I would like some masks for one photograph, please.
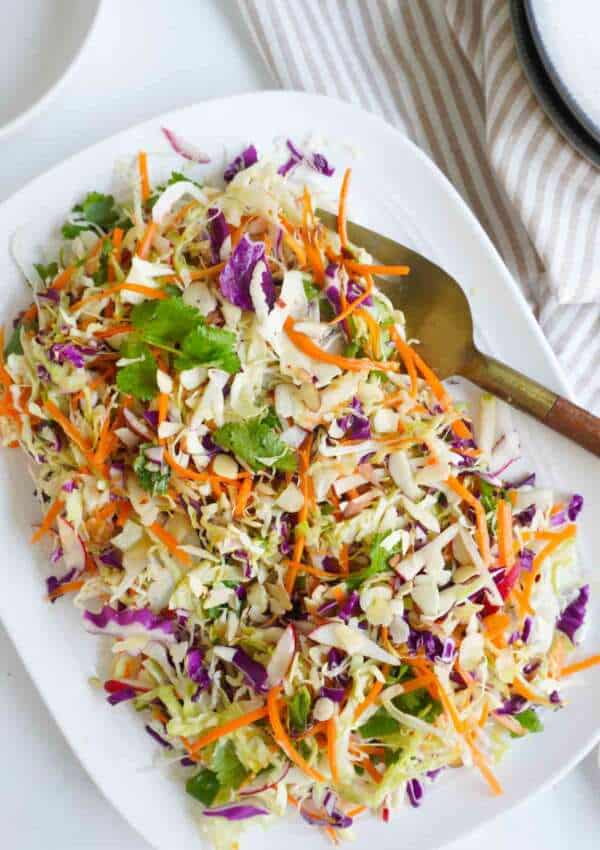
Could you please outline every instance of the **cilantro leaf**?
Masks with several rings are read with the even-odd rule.
[[[237,755],[233,741],[229,739],[218,744],[212,759],[212,768],[215,773],[220,786],[227,789],[238,789],[247,776],[247,772]]]
[[[106,231],[110,230],[120,218],[120,213],[115,204],[114,197],[93,191],[88,194],[82,204],[76,205],[73,209],[72,220],[65,223],[62,228],[62,236],[67,239],[73,239],[82,232],[90,229],[89,224],[93,224]]]
[[[151,442],[140,445],[138,455],[134,462],[133,467],[141,487],[145,490],[153,495],[164,494],[167,489],[171,474],[170,467],[149,462],[146,455],[146,450],[152,446]]]
[[[169,186],[179,182],[189,182],[201,189],[202,188],[202,184],[194,180],[190,177],[180,172],[173,171],[166,185]]]
[[[145,301],[134,307],[131,316],[132,323],[148,343],[159,345],[163,344],[172,346],[178,343],[203,320],[201,315],[197,309],[184,303],[180,297],[172,297],[163,301],[151,300]]]
[[[544,727],[536,711],[532,708],[528,708],[521,712],[514,715],[515,718],[523,728],[533,733],[542,732]],[[511,737],[518,737],[518,736],[511,732]]]
[[[363,569],[350,575],[346,582],[348,589],[352,590],[357,588],[366,580],[388,569],[388,561],[396,548],[387,551],[382,544],[388,535],[376,534],[373,539],[370,550],[370,564]]]
[[[311,301],[321,295],[321,290],[311,279],[307,277],[303,277],[302,281],[303,285],[304,293],[308,301]]]
[[[21,342],[21,322],[14,329],[4,350],[4,357],[6,358],[11,354],[23,354],[23,348]]]
[[[400,723],[390,715],[385,708],[379,708],[366,722],[359,727],[358,731],[363,738],[379,738],[396,733],[400,728]]]
[[[130,339],[123,344],[120,351],[121,357],[130,359],[137,358],[137,362],[132,363],[119,369],[117,376],[117,385],[121,392],[131,395],[143,401],[151,400],[156,394],[158,390],[156,379],[157,364],[148,346],[142,340]]]
[[[186,792],[206,806],[210,806],[214,801],[220,789],[219,781],[216,774],[212,771],[206,768],[202,768],[196,775],[188,780],[186,784]]]
[[[306,686],[302,686],[288,701],[288,719],[290,727],[294,732],[303,732],[307,727],[311,701],[310,692]]]
[[[208,325],[202,321],[184,338],[181,344],[181,352],[175,359],[174,366],[179,371],[197,366],[209,366],[221,369],[231,374],[238,372],[242,366],[235,350],[236,336],[232,331]]]
[[[45,282],[50,278],[54,279],[58,272],[58,265],[56,262],[52,262],[46,265],[40,263],[34,264],[34,267],[38,273],[41,279]]]
[[[270,423],[260,418],[256,418],[243,422],[226,424],[216,430],[213,435],[214,442],[221,447],[232,452],[254,470],[258,471],[270,467],[284,471],[295,471],[297,463],[295,454],[286,443],[282,441]]]
[[[104,239],[102,245],[99,260],[99,265],[97,270],[93,275],[94,283],[98,286],[107,282],[108,276],[108,265],[112,250],[112,243],[110,239]]]

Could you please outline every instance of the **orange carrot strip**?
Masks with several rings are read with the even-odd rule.
[[[365,710],[376,701],[383,688],[383,682],[376,680],[367,696],[356,708],[354,712],[354,720],[358,720]]]
[[[130,333],[134,331],[133,325],[127,323],[119,325],[93,332],[94,337],[101,339],[107,339],[120,334]]]
[[[105,298],[122,291],[130,291],[144,295],[147,299],[163,300],[169,297],[163,290],[131,282],[122,282],[94,292],[72,305],[70,309],[74,312],[91,302]]]
[[[295,571],[296,575],[299,572],[304,572],[321,579],[338,580],[340,576],[294,560],[288,560],[287,563],[288,567]]]
[[[512,685],[512,690],[525,699],[531,702],[548,705],[550,704],[550,700],[529,688],[527,684],[517,677],[514,678]]]
[[[498,795],[502,794],[502,788],[500,784],[489,767],[483,755],[471,738],[471,734],[467,734],[466,739],[472,754],[473,760],[476,765],[486,780],[493,794]]]
[[[181,551],[175,538],[155,521],[150,527],[150,529],[182,564],[189,566],[192,562],[191,556],[187,552]]]
[[[91,454],[91,446],[89,442],[52,401],[46,400],[43,405],[45,409],[49,414],[53,420],[57,422],[70,439],[76,444],[85,455]]]
[[[193,281],[205,278],[211,278],[217,276],[224,268],[226,264],[224,261],[213,266],[195,269],[190,272],[190,279]]]
[[[151,220],[147,225],[145,232],[138,246],[137,253],[138,256],[143,259],[147,258],[153,240],[157,230],[157,223]]]
[[[414,351],[401,337],[393,324],[391,327],[390,334],[399,353],[411,382],[411,389],[410,394],[413,399],[417,394],[417,374],[414,357]]]
[[[369,758],[362,758],[358,763],[369,775],[377,785],[381,782],[383,777],[381,773],[378,771]]]
[[[399,364],[388,361],[379,362],[366,359],[348,358],[325,351],[317,346],[312,339],[305,334],[295,330],[295,320],[289,315],[284,323],[284,329],[293,344],[300,350],[309,357],[316,360],[334,365],[343,370],[351,371],[374,370],[378,369],[392,371],[397,370]]]
[[[30,542],[33,543],[37,543],[46,533],[50,531],[55,521],[65,506],[63,499],[57,498],[52,504],[46,514],[40,526],[33,535]]]
[[[286,733],[281,720],[279,707],[280,703],[279,696],[281,690],[280,686],[275,686],[268,692],[267,703],[269,720],[272,728],[275,741],[291,761],[295,763],[300,769],[315,781],[324,784],[326,781],[325,777],[309,765],[301,755],[296,751]]]
[[[225,723],[220,726],[214,727],[199,737],[189,748],[189,752],[193,755],[197,753],[202,749],[217,740],[239,729],[252,724],[268,716],[269,711],[266,705]]]
[[[106,460],[112,448],[114,436],[111,431],[111,420],[110,413],[107,413],[102,426],[97,447],[94,456],[94,461],[98,466],[102,466]]]
[[[340,561],[341,571],[344,576],[349,574],[349,544],[343,544],[340,548],[339,561]]]
[[[489,537],[485,512],[479,500],[457,479],[453,477],[449,477],[445,483],[475,510],[476,518],[476,536],[480,553],[485,564],[489,564],[490,554]]]
[[[483,624],[487,634],[491,637],[494,637],[501,633],[504,633],[510,624],[511,621],[510,616],[500,611],[483,618]]]
[[[362,805],[360,806],[354,807],[354,808],[346,812],[348,816],[353,818],[361,814],[365,811],[366,811],[367,807]]]
[[[343,178],[340,191],[339,203],[337,221],[337,228],[342,250],[348,249],[347,222],[347,200],[349,185],[351,174],[351,170],[349,167],[345,172]]]
[[[233,514],[234,519],[240,520],[248,503],[253,487],[253,479],[249,477],[243,480],[243,482],[238,494]]]
[[[37,314],[38,309],[35,303],[30,305],[30,306],[23,314],[22,319],[22,323],[26,324],[34,320]]]
[[[472,438],[472,433],[463,420],[457,419],[452,424],[452,429],[456,437],[467,440]]]
[[[439,402],[443,409],[447,409],[451,403],[450,397],[439,379],[432,370],[413,349],[413,355],[416,367],[425,381],[428,383],[433,393]]]
[[[120,263],[122,241],[124,233],[121,228],[115,228],[112,237],[112,256],[117,263]],[[115,280],[116,272],[113,264],[109,262],[107,276],[108,282],[112,282]]]
[[[168,412],[169,394],[160,392],[158,399],[158,428],[165,420]],[[159,444],[165,444],[165,439],[159,437]]]
[[[211,472],[201,472],[183,467],[178,463],[168,451],[164,451],[164,456],[167,463],[179,477],[189,480],[202,482],[221,481],[227,484],[231,484],[238,480],[243,480],[252,476],[247,472],[241,472],[237,474],[236,478],[226,478]]]
[[[313,438],[311,433],[306,439],[299,450],[299,470],[300,488],[304,497],[303,503],[298,513],[298,525],[305,522],[308,516],[308,491],[306,475],[310,462]],[[288,566],[284,584],[287,591],[290,595],[294,587],[298,569],[303,554],[305,538],[303,534],[296,533],[292,561]]]
[[[48,599],[52,601],[68,593],[80,590],[84,584],[84,580],[77,580],[68,582],[58,587],[48,595]]]
[[[138,167],[140,182],[141,197],[142,202],[146,202],[150,195],[150,189],[148,172],[147,157],[146,152],[141,151],[138,156]]]
[[[532,591],[536,580],[541,571],[543,561],[565,542],[576,535],[576,525],[570,525],[561,531],[555,534],[550,541],[534,558],[532,567],[529,573],[527,573],[523,583],[523,600],[525,604],[529,605]]]
[[[301,243],[298,241],[289,233],[284,228],[283,235],[283,241],[290,249],[295,256],[300,267],[306,266],[307,258],[305,250]]]
[[[406,265],[400,265],[362,264],[352,260],[344,260],[344,264],[349,271],[359,274],[378,274],[394,276],[407,276],[410,272],[410,267]]]
[[[334,714],[327,722],[327,756],[333,782],[337,784],[339,781],[339,775],[337,761],[337,754],[336,750],[337,742],[337,718]]]
[[[499,553],[498,564],[509,568],[513,566],[515,561],[515,557],[513,544],[512,513],[509,503],[501,499],[497,502],[497,527],[498,547]]]
[[[577,672],[579,672],[597,665],[600,664],[600,655],[594,655],[583,660],[564,667],[559,671],[559,678],[563,678]]]
[[[360,296],[352,302],[347,304],[337,316],[327,324],[334,325],[344,320],[351,314],[369,297],[373,290],[374,286],[373,278],[369,275],[367,275],[364,289]]]
[[[369,339],[371,346],[372,354],[374,358],[379,358],[381,355],[381,336],[379,324],[370,312],[362,307],[356,310],[356,315],[363,320],[367,326],[369,335]]]
[[[56,276],[49,288],[55,291],[63,290],[68,285],[76,270],[75,265],[70,265]]]

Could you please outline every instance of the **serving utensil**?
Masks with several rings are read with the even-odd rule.
[[[473,341],[473,322],[469,302],[459,283],[446,272],[427,258],[391,239],[352,222],[347,222],[347,231],[350,242],[361,246],[380,262],[390,265],[406,264],[411,268],[408,277],[377,277],[377,286],[406,317],[408,339],[417,339],[419,353],[441,380],[459,375],[523,411],[600,457],[600,419],[523,374],[479,350]],[[338,216],[319,209],[315,212],[326,226],[336,230]]]

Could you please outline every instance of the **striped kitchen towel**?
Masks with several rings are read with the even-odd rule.
[[[578,401],[600,413],[600,173],[574,151],[550,123],[536,101],[517,58],[507,0],[302,0],[238,0],[241,12],[263,58],[280,87],[323,93],[347,100],[375,112],[402,129],[433,158],[474,211],[518,281],[570,379]]]

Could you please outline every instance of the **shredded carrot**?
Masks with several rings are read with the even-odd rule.
[[[485,697],[482,710],[478,723],[479,727],[481,728],[485,727],[489,714],[489,701]]]
[[[135,328],[130,324],[125,323],[105,329],[95,331],[93,335],[99,339],[107,339],[120,334],[124,334],[133,332]]]
[[[344,264],[348,271],[363,275],[368,274],[377,274],[395,276],[407,276],[410,272],[410,267],[406,265],[400,265],[362,264],[352,260],[344,260]]]
[[[156,234],[157,228],[157,223],[151,220],[147,225],[145,232],[138,246],[137,253],[140,258],[144,259],[148,257],[152,242]]]
[[[413,354],[415,365],[423,378],[427,382],[436,398],[444,410],[450,406],[451,402],[450,397],[439,379],[432,370],[422,359],[414,349]]]
[[[116,263],[120,263],[122,240],[124,234],[122,228],[115,228],[112,237],[112,258]],[[115,280],[116,274],[115,268],[112,262],[109,262],[108,267],[107,276],[108,282],[112,282]]]
[[[71,311],[75,312],[93,301],[102,299],[113,295],[121,291],[129,291],[144,295],[146,299],[164,300],[169,296],[163,290],[131,282],[122,282],[96,291],[80,300],[71,306]]]
[[[512,690],[519,695],[528,701],[540,704],[550,704],[549,699],[535,692],[523,681],[516,676],[512,684]]]
[[[373,290],[374,286],[373,278],[368,274],[365,279],[366,281],[363,291],[355,300],[347,304],[337,316],[327,324],[333,325],[337,324],[345,319],[350,315],[369,297]]]
[[[89,442],[52,401],[46,399],[43,406],[52,419],[57,422],[65,433],[80,449],[86,456],[91,454],[91,446]]]
[[[486,780],[493,794],[498,795],[502,794],[502,788],[500,784],[489,767],[482,753],[477,747],[472,739],[472,734],[468,732],[466,739],[472,755],[474,762]]]
[[[180,549],[175,538],[155,521],[150,527],[150,529],[183,565],[190,566],[192,562],[190,555]]]
[[[51,290],[58,291],[63,290],[68,285],[76,270],[75,265],[70,265],[57,275],[50,287]]]
[[[51,505],[40,526],[31,538],[31,543],[37,543],[46,533],[50,531],[55,521],[65,506],[63,499],[57,498]]]
[[[520,725],[518,721],[511,717],[499,714],[495,712],[492,715],[493,721],[507,729],[516,736],[522,736],[526,734],[526,730]]]
[[[307,520],[308,514],[308,499],[307,472],[310,465],[310,457],[313,439],[312,434],[309,434],[302,445],[299,450],[299,467],[298,471],[300,484],[300,488],[304,498],[303,503],[298,513],[298,526]],[[305,536],[296,530],[292,562],[288,567],[285,579],[285,588],[290,595],[293,590],[299,565],[301,561],[304,549]],[[311,572],[314,568],[309,568],[307,571]]]
[[[340,548],[339,560],[342,574],[347,576],[349,573],[349,544],[342,544]]]
[[[216,265],[191,271],[190,278],[193,281],[205,278],[210,278],[218,276],[225,267],[226,263],[225,262],[221,262]]]
[[[369,775],[377,785],[381,782],[383,777],[372,762],[368,757],[363,757],[358,763]]]
[[[336,845],[339,843],[339,838],[337,833],[335,829],[331,826],[325,826],[324,829],[325,833],[333,844]]]
[[[515,562],[515,556],[513,544],[512,517],[512,512],[509,503],[499,498],[497,505],[497,530],[499,557],[498,558],[498,564],[507,568],[511,568]]]
[[[202,749],[217,740],[239,729],[261,720],[268,716],[269,711],[267,706],[263,706],[243,715],[211,729],[199,737],[189,748],[189,754],[194,755]]]
[[[212,472],[201,472],[183,467],[177,462],[169,452],[165,450],[164,457],[167,463],[179,477],[189,480],[203,482],[220,481],[230,485],[235,483],[239,480],[243,480],[252,476],[247,472],[241,472],[237,474],[236,478],[226,478],[218,475]]]
[[[530,603],[531,595],[536,580],[541,571],[544,560],[548,557],[565,542],[576,535],[576,525],[570,525],[553,535],[550,541],[534,558],[532,567],[529,573],[527,573],[523,582],[523,600],[528,606]]]
[[[288,560],[287,563],[289,570],[293,570],[296,575],[299,572],[304,572],[321,579],[339,580],[339,576],[337,574],[325,571],[307,564],[293,560]]]
[[[499,611],[483,618],[483,625],[489,637],[492,638],[504,633],[510,624],[511,620],[510,616],[500,611]]]
[[[337,761],[337,754],[336,750],[337,742],[337,718],[334,714],[327,722],[327,756],[333,782],[337,784],[339,781],[339,775]]]
[[[122,500],[119,504],[116,522],[119,527],[123,527],[128,518],[133,511],[133,507],[129,501]]]
[[[365,323],[367,325],[372,356],[376,359],[381,358],[381,336],[379,324],[370,312],[363,308],[356,309],[356,315],[362,319]]]
[[[353,818],[361,814],[367,810],[367,806],[361,806],[354,807],[354,808],[346,812],[347,816]]]
[[[406,371],[410,378],[411,384],[410,394],[412,398],[416,397],[418,388],[417,383],[417,374],[414,357],[414,351],[400,336],[393,324],[390,331],[391,336],[403,362]]]
[[[457,418],[452,424],[452,430],[456,437],[467,440],[472,439],[472,433],[463,420]]]
[[[245,509],[248,503],[253,487],[253,479],[249,477],[243,480],[242,487],[240,487],[233,514],[234,519],[240,519],[243,515]]]
[[[358,720],[367,708],[373,704],[374,704],[383,688],[383,684],[380,680],[376,680],[374,684],[365,699],[355,708],[354,715],[354,720]]]
[[[38,307],[34,302],[23,314],[22,319],[22,323],[26,324],[34,320],[37,314]]]
[[[279,695],[281,690],[280,686],[275,686],[268,692],[267,703],[269,720],[272,728],[275,741],[288,757],[293,762],[305,773],[318,783],[326,783],[325,777],[309,765],[301,755],[296,751],[286,733],[280,717],[280,704]]]
[[[161,392],[158,397],[158,429],[165,420],[167,416],[169,400],[169,394]],[[159,437],[159,443],[164,445],[165,439]]]
[[[564,667],[560,670],[559,678],[564,678],[574,673],[579,672],[597,665],[600,664],[600,655],[594,655],[583,660]]]
[[[138,156],[138,167],[140,182],[141,200],[145,203],[150,196],[150,189],[148,173],[147,155],[145,151],[141,151]]]
[[[84,580],[76,580],[62,584],[48,595],[48,599],[52,601],[63,595],[80,590],[84,584]]]
[[[306,266],[307,260],[306,253],[303,245],[284,229],[283,234],[283,241],[290,249],[295,256],[301,269]]]
[[[477,498],[457,479],[453,477],[449,477],[445,483],[465,501],[472,507],[476,515],[476,536],[480,553],[485,564],[488,565],[490,560],[490,548],[486,517],[483,507]]]
[[[348,358],[328,352],[318,347],[310,337],[303,333],[295,330],[295,320],[289,315],[284,323],[284,329],[293,344],[307,356],[316,360],[334,365],[343,370],[352,371],[376,370],[396,371],[399,364],[388,361],[379,362],[366,359]]]
[[[94,456],[94,463],[99,467],[103,465],[110,453],[114,443],[114,436],[111,432],[111,421],[110,412],[106,414],[101,430],[97,447]]]
[[[340,191],[339,203],[337,221],[337,228],[342,250],[343,251],[348,249],[347,222],[347,213],[346,209],[348,192],[351,174],[351,170],[349,167],[345,172],[343,178]]]

